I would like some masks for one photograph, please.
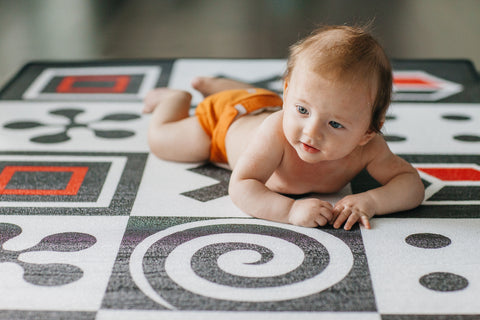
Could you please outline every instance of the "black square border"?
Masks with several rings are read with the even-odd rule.
[[[113,216],[122,215],[129,215],[133,206],[143,174],[148,153],[96,153],[90,152],[86,153],[72,152],[67,152],[63,153],[57,152],[0,152],[1,155],[38,156],[87,156],[94,157],[117,156],[125,157],[127,160],[116,189],[108,207],[70,207],[66,206],[52,207],[0,207],[0,214],[7,215],[109,215]]]
[[[27,99],[23,99],[23,95],[30,86],[38,77],[43,71],[49,68],[76,68],[99,67],[125,67],[134,66],[138,67],[147,66],[160,66],[161,70],[159,78],[155,86],[158,87],[165,87],[168,83],[173,65],[175,59],[147,60],[149,59],[135,60],[103,60],[81,61],[67,61],[63,62],[45,61],[33,61],[26,64],[12,77],[0,91],[0,100],[41,101],[49,101],[49,99],[33,100]],[[110,99],[106,98],[96,99],[86,99],[86,101],[111,101],[118,102],[117,98],[113,97]],[[141,101],[141,99],[132,98],[134,99],[122,99],[123,102],[134,101]],[[63,101],[60,97],[52,100],[60,102]],[[67,99],[64,101],[71,101],[71,99]]]

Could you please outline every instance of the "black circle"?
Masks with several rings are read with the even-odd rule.
[[[406,137],[393,135],[385,135],[383,136],[385,140],[385,141],[390,142],[399,142],[406,141],[407,139]]]
[[[406,243],[412,246],[420,248],[429,249],[436,249],[445,247],[451,244],[451,239],[445,236],[439,234],[427,233],[415,233],[417,234],[412,234],[405,238]]]
[[[461,121],[466,121],[471,120],[471,117],[467,115],[459,114],[444,114],[446,115],[442,115],[442,118],[446,120]]]
[[[452,273],[444,272],[436,272],[425,275],[419,279],[420,284],[426,288],[434,291],[447,292],[463,290],[467,287],[469,283],[467,279],[461,276]]]
[[[454,136],[454,139],[457,140],[465,142],[480,142],[480,137],[479,135],[475,135],[466,134],[462,135],[458,135]]]

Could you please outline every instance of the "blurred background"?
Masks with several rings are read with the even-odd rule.
[[[480,63],[480,0],[291,0],[0,0],[0,85],[2,85],[26,63],[33,60],[59,60],[63,61],[130,58],[177,58],[181,57],[198,58],[285,58],[289,45],[308,34],[316,26],[324,24],[365,24],[371,22],[374,34],[383,45],[391,58],[441,59],[448,58],[471,59],[478,70]]]

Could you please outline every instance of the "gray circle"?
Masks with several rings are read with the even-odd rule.
[[[390,142],[402,142],[407,140],[407,138],[403,136],[391,135],[385,135],[383,136],[385,140],[385,141]]]
[[[467,121],[471,120],[471,117],[467,115],[461,114],[444,114],[446,115],[442,115],[442,118],[446,120],[461,121]]]
[[[451,244],[451,239],[447,237],[440,234],[426,233],[415,233],[417,234],[412,234],[405,238],[405,242],[410,245],[418,248],[431,249],[436,249],[445,247]]]
[[[419,280],[420,284],[426,288],[434,291],[445,292],[457,291],[465,289],[469,283],[467,279],[461,276],[452,273],[444,272],[435,272],[422,276]]]
[[[480,142],[480,137],[479,135],[469,134],[465,134],[463,135],[457,135],[453,137],[456,140],[466,142]]]

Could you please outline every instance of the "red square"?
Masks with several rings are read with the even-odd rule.
[[[83,182],[89,167],[54,166],[5,166],[3,170],[0,174],[0,194],[7,195],[76,195],[78,192]],[[20,171],[23,172],[72,172],[72,175],[67,185],[64,189],[54,189],[50,190],[40,189],[6,189],[9,182],[15,173]]]
[[[91,75],[87,76],[68,76],[64,77],[56,89],[56,93],[124,93],[127,88],[130,81],[130,76],[126,75]],[[112,83],[112,86],[81,86],[83,85],[76,86],[74,85],[82,82],[97,83]]]

